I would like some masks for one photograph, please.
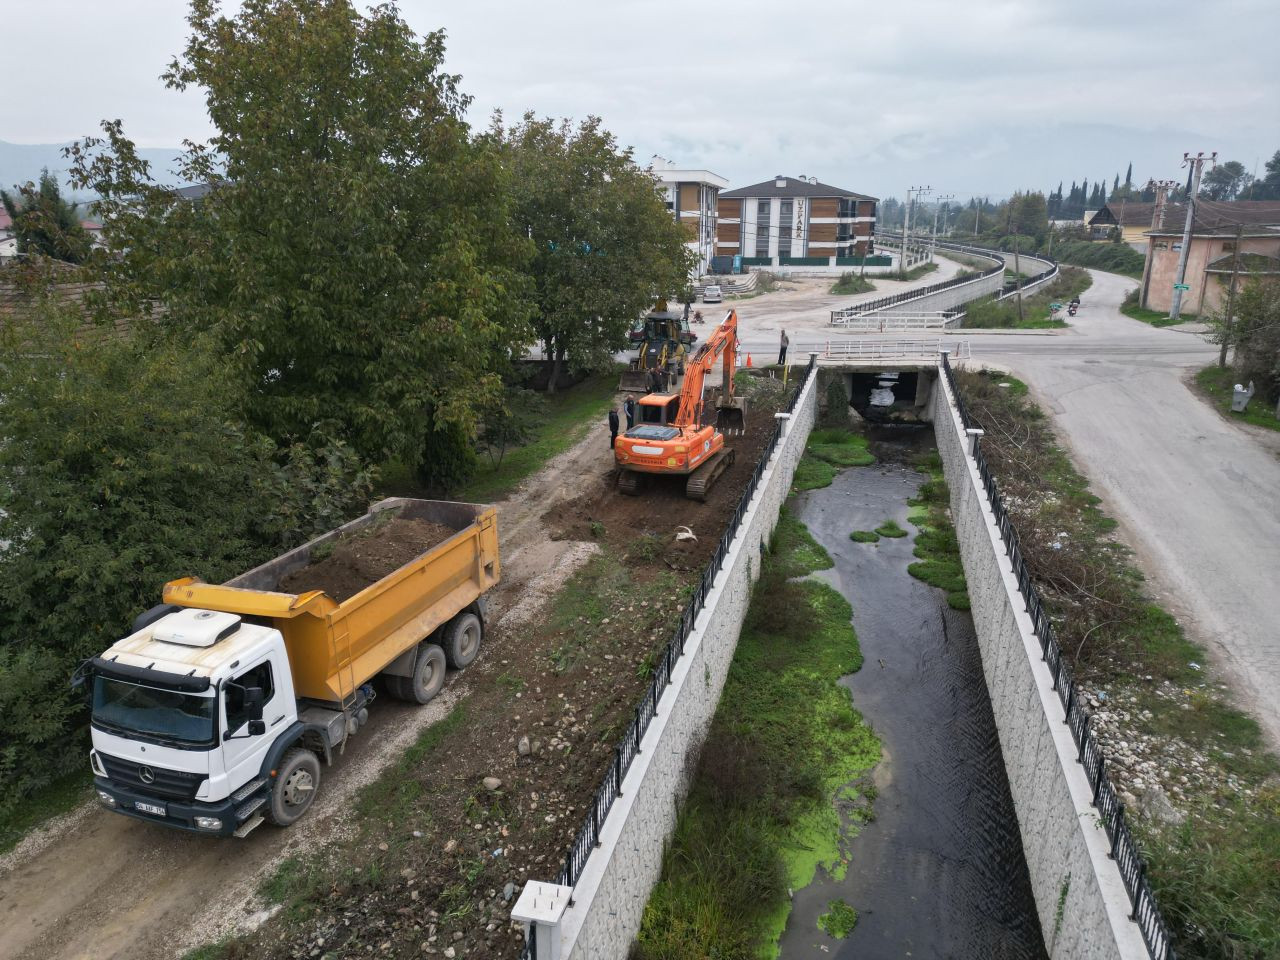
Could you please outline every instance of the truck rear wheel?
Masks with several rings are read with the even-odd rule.
[[[463,613],[454,618],[447,626],[444,632],[443,647],[446,659],[450,667],[460,670],[470,665],[478,657],[483,632],[480,620],[474,613]]]
[[[295,822],[305,814],[314,800],[320,782],[321,768],[317,756],[308,749],[295,748],[287,752],[272,785],[268,815],[275,826],[286,827]]]
[[[447,666],[444,649],[435,644],[423,644],[419,651],[413,676],[409,680],[409,691],[411,700],[420,704],[426,704],[436,696],[443,687],[445,681]]]

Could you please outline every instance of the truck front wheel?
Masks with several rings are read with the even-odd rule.
[[[270,819],[276,826],[287,827],[303,816],[312,803],[319,786],[321,771],[319,760],[310,750],[296,748],[287,752],[272,786],[270,804]]]
[[[444,633],[444,652],[449,666],[459,670],[464,669],[475,660],[479,652],[482,636],[482,626],[479,618],[473,613],[463,613],[454,618],[447,626]]]

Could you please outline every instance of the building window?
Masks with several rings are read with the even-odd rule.
[[[755,258],[767,258],[769,254],[769,243],[771,208],[771,202],[767,199],[760,199],[757,204],[755,254]]]
[[[839,202],[838,217],[844,219],[855,218],[857,215],[857,201],[843,197]]]
[[[780,257],[790,257],[792,252],[793,210],[794,200],[786,199],[780,202],[780,214],[778,235],[779,239],[778,253]]]

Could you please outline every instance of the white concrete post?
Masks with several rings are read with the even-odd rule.
[[[527,941],[533,928],[535,950],[532,960],[561,960],[561,919],[569,904],[572,893],[572,887],[530,880],[524,887],[512,911],[511,918],[523,922]]]
[[[970,458],[976,455],[978,440],[984,435],[985,431],[979,428],[967,428],[966,433],[968,436],[968,444],[967,451]]]
[[[782,425],[782,438],[788,436],[791,430],[792,422],[792,414],[785,412],[778,412],[774,415],[776,420],[781,421]]]

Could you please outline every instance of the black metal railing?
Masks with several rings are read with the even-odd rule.
[[[1092,800],[1111,844],[1110,855],[1116,862],[1131,902],[1131,919],[1137,923],[1153,960],[1175,960],[1170,935],[1146,876],[1146,866],[1127,823],[1124,807],[1106,772],[1106,759],[1090,727],[1090,717],[1079,696],[1071,671],[1055,635],[1053,625],[1022,554],[1016,531],[977,437],[971,452],[995,521],[999,530],[1028,614],[1064,712],[1064,722],[1068,725],[1077,749],[1077,761],[1082,764],[1092,791]],[[957,387],[948,358],[944,352],[939,363],[964,429],[981,427],[972,418]]]
[[[627,731],[616,746],[609,766],[560,869],[555,882],[567,886],[575,886],[591,853],[598,845],[603,824],[614,801],[621,793],[622,783],[633,760],[639,752],[642,739],[656,713],[659,702],[685,649],[686,642],[722,568],[764,471],[781,439],[782,421],[778,422],[763,451],[735,510],[677,623],[673,634],[654,668],[648,688],[635,708]],[[815,360],[811,358],[800,381],[788,401],[786,412],[792,413],[806,385],[815,374]]]

